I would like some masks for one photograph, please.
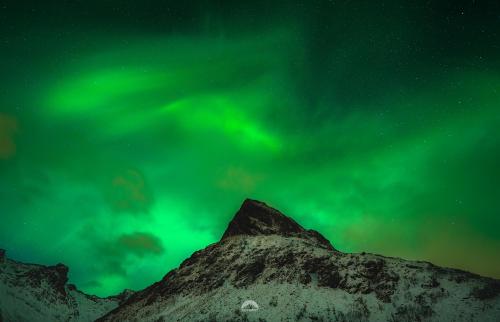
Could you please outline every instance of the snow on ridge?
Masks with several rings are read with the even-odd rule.
[[[340,321],[468,321],[495,322],[500,320],[500,286],[499,281],[458,270],[441,268],[430,263],[411,261],[372,254],[348,254],[321,247],[306,239],[276,235],[265,235],[251,236],[232,236],[195,253],[181,264],[179,268],[168,273],[164,279],[131,297],[127,303],[108,314],[98,321]],[[259,310],[247,313],[239,307],[246,299],[258,302]]]
[[[86,294],[80,291],[72,284],[67,284],[67,276],[68,268],[60,263],[54,266],[45,266],[37,264],[27,264],[5,258],[5,251],[1,250],[0,257],[0,321],[72,321],[85,322],[94,320],[117,307],[124,298],[116,297],[100,298],[96,296]]]
[[[500,281],[459,270],[439,267],[427,262],[406,260],[367,253],[352,254],[339,252],[318,232],[306,230],[292,219],[261,202],[246,200],[224,234],[220,241],[195,252],[176,269],[170,271],[161,280],[136,293],[126,292],[120,295],[103,299],[86,295],[67,283],[67,268],[63,265],[49,266],[18,263],[5,258],[5,254],[0,249],[0,320],[11,321],[93,321],[150,321],[154,322],[171,321],[219,321],[273,321],[404,322],[500,322]],[[242,305],[254,300],[256,304],[250,311]]]

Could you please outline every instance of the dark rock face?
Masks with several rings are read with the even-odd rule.
[[[256,236],[259,235],[279,235],[289,237],[297,237],[307,239],[319,244],[323,247],[334,249],[330,242],[318,232],[313,230],[306,230],[291,218],[283,214],[279,211],[269,206],[262,202],[250,199],[246,199],[234,217],[229,224],[221,239],[222,240],[233,236],[242,235]]]
[[[120,305],[124,303],[135,293],[134,291],[129,289],[125,289],[120,293],[116,295],[108,297],[110,299],[114,300],[118,300],[118,304]]]
[[[494,298],[500,295],[500,281],[488,280],[483,286],[475,289],[471,292],[471,295],[476,298],[480,300],[486,300]]]
[[[64,265],[59,263],[58,265],[46,267],[40,266],[37,268],[29,271],[25,274],[27,279],[25,280],[33,287],[40,287],[43,281],[46,281],[51,287],[57,291],[63,299],[66,295],[66,291],[65,286],[68,280],[67,273],[68,275],[68,267]]]
[[[248,286],[253,283],[264,270],[265,266],[265,258],[257,258],[253,262],[246,265],[241,265],[237,271],[236,276],[235,282],[235,286],[240,287]]]
[[[377,298],[381,301],[387,303],[391,302],[391,297],[397,288],[399,279],[397,275],[385,267],[385,261],[382,259],[372,260],[374,259],[353,258],[358,262],[351,262],[337,261],[331,257],[312,257],[305,260],[303,266],[303,270],[310,274],[316,274],[318,279],[318,286],[344,290],[351,294],[367,294],[374,293]]]
[[[268,206],[264,203],[254,200],[246,199],[239,210],[229,224],[228,227],[222,237],[224,239],[231,236],[240,235],[266,235],[275,234],[287,236],[301,233],[305,230],[292,219],[284,215],[279,211]]]

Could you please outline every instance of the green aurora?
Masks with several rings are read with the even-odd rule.
[[[62,262],[70,266],[70,281],[84,291],[108,296],[125,288],[140,289],[158,280],[194,251],[218,240],[243,199],[249,197],[265,201],[303,224],[324,234],[338,250],[350,252],[365,252],[422,260],[500,278],[500,4],[496,1],[313,1],[280,3],[268,1],[237,2],[201,1],[182,4],[167,1],[74,3],[9,1],[0,7],[0,82],[0,245],[13,259],[48,264]]]

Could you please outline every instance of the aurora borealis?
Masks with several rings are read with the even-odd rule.
[[[70,267],[70,281],[84,291],[107,296],[125,288],[140,289],[158,280],[194,251],[218,240],[245,196],[263,200],[308,227],[320,231],[340,251],[370,252],[426,261],[500,278],[500,4],[496,1],[311,1],[280,2],[264,1],[192,1],[188,4],[166,1],[7,2],[0,7],[0,217],[0,246],[13,259],[48,264],[62,262]]]

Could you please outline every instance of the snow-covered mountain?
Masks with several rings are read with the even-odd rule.
[[[342,321],[388,321],[392,322],[457,321],[500,322],[500,281],[459,270],[439,267],[426,262],[409,261],[372,254],[349,254],[338,251],[319,232],[304,229],[292,219],[261,202],[247,199],[228,226],[220,241],[196,252],[176,269],[169,272],[162,280],[139,292],[126,291],[118,296],[103,298],[87,295],[77,290],[75,286],[67,283],[68,268],[61,264],[50,266],[20,263],[6,258],[5,251],[0,250],[0,322],[45,321],[164,321]]]
[[[106,298],[101,298],[84,294],[71,284],[67,284],[67,279],[68,268],[61,263],[54,266],[46,266],[22,263],[8,259],[5,255],[5,250],[0,249],[0,322],[48,322],[77,321],[82,322],[93,321],[116,307],[130,296],[131,292],[127,290],[119,295]]]
[[[304,229],[292,219],[261,202],[246,200],[229,225],[220,241],[196,252],[176,269],[172,270],[160,281],[133,295],[121,305],[97,321],[331,321],[419,321],[461,321],[500,322],[500,281],[459,270],[438,267],[428,262],[409,261],[372,254],[351,254],[339,252],[318,232]]]

